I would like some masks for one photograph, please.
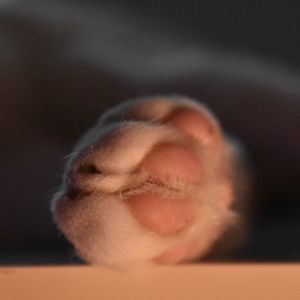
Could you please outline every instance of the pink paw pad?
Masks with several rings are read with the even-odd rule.
[[[207,115],[206,117],[205,113],[204,113],[192,108],[180,107],[170,114],[166,121],[172,125],[176,127],[183,132],[198,140],[203,145],[210,145],[216,141],[217,137],[216,133],[217,133],[216,129],[214,125]]]
[[[191,200],[175,197],[169,198],[154,194],[142,194],[134,196],[127,200],[133,214],[138,221],[144,226],[150,230],[158,234],[165,235],[174,233],[183,229],[193,220],[193,206]],[[157,144],[145,157],[141,164],[141,168],[153,177],[158,179],[162,179],[168,177],[178,178],[191,183],[195,183],[200,181],[202,177],[202,171],[200,162],[197,156],[193,152],[182,145],[170,143]]]
[[[169,143],[157,145],[144,159],[141,166],[144,170],[155,178],[174,177],[187,181],[191,183],[195,183],[199,182],[202,176],[202,172],[200,162],[197,156],[193,152],[182,145]]]
[[[127,202],[134,216],[143,226],[157,234],[164,235],[175,233],[187,227],[191,222],[193,218],[193,209],[192,204],[188,199],[168,198],[164,198],[155,194],[141,194],[127,199]]]

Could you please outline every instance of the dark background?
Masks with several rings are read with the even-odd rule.
[[[71,248],[54,226],[49,209],[51,197],[59,184],[63,166],[74,142],[88,127],[94,124],[100,112],[107,107],[135,96],[154,94],[184,94],[200,99],[209,105],[220,118],[225,129],[238,137],[246,147],[254,170],[258,191],[253,205],[256,212],[249,245],[240,254],[239,259],[254,261],[300,261],[300,211],[299,196],[300,138],[300,54],[300,6],[297,1],[116,1],[7,1],[0,3],[0,164],[1,168],[0,231],[0,264],[72,263],[76,260]]]

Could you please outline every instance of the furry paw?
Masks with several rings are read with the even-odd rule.
[[[238,196],[237,187],[241,170],[238,166],[238,150],[225,136],[215,117],[203,106],[190,99],[175,97],[152,97],[128,102],[105,113],[94,127],[81,139],[69,160],[61,189],[54,197],[52,209],[58,226],[73,244],[81,257],[91,263],[118,267],[141,263],[174,263],[195,260],[207,254],[228,228],[237,224],[238,214],[234,210]]]

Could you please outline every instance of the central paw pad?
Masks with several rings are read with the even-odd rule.
[[[168,235],[183,230],[192,221],[194,213],[192,203],[187,199],[168,198],[160,196],[156,194],[143,194],[129,198],[127,201],[133,214],[140,223],[148,229],[160,235]]]

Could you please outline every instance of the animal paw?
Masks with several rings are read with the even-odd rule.
[[[236,149],[223,133],[219,123],[207,108],[191,99],[175,97],[151,97],[127,102],[105,113],[94,127],[80,140],[68,162],[62,186],[54,197],[52,209],[58,226],[73,244],[81,257],[91,263],[119,267],[142,263],[174,263],[195,260],[207,254],[228,228],[237,222],[237,213],[232,209],[237,199],[236,186]]]

